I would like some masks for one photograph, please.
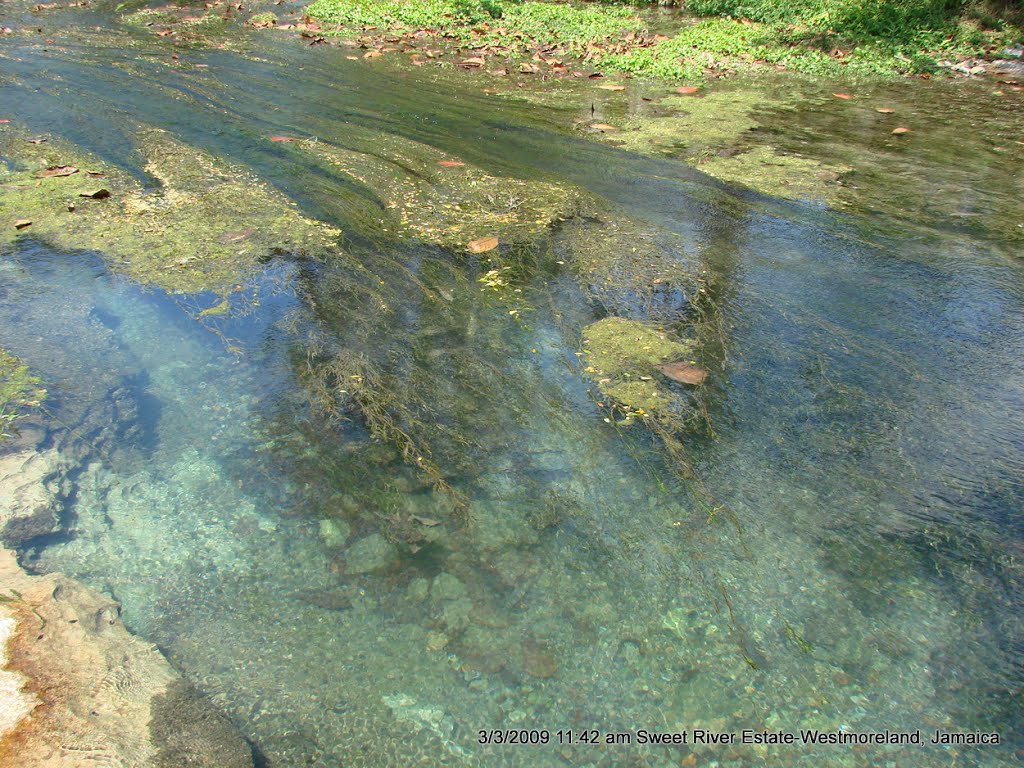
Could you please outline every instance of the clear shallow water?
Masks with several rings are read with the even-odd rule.
[[[250,736],[268,765],[678,765],[690,749],[588,746],[498,747],[477,744],[479,728],[648,730],[834,729],[996,729],[1006,742],[998,748],[695,748],[697,765],[1010,765],[1021,747],[1021,500],[1024,291],[1019,264],[1004,258],[1001,244],[970,233],[880,236],[872,220],[736,194],[672,162],[646,160],[564,137],[553,130],[557,113],[483,106],[483,98],[369,74],[333,54],[282,47],[261,63],[226,53],[203,54],[213,71],[186,77],[131,55],[131,78],[90,47],[94,61],[29,47],[19,50],[4,96],[18,94],[24,115],[129,164],[130,122],[157,123],[193,143],[250,164],[319,215],[336,221],[358,241],[358,221],[347,221],[341,187],[260,138],[291,130],[344,142],[345,125],[403,133],[506,172],[570,178],[682,237],[706,257],[726,327],[723,372],[711,383],[715,439],[694,438],[692,457],[708,491],[729,508],[709,523],[698,492],[668,467],[657,443],[636,428],[619,432],[606,425],[575,368],[576,333],[595,313],[570,279],[541,271],[528,289],[530,324],[519,326],[477,292],[451,258],[414,243],[365,243],[359,257],[390,280],[400,308],[357,349],[389,360],[413,382],[429,366],[479,364],[438,412],[479,430],[453,481],[472,501],[474,521],[377,575],[351,576],[338,567],[345,547],[321,530],[321,519],[346,521],[352,542],[371,535],[391,513],[443,518],[443,503],[356,421],[330,427],[309,414],[295,379],[311,329],[344,347],[351,296],[317,316],[303,297],[330,295],[332,273],[282,259],[244,292],[259,299],[242,318],[193,322],[203,298],[170,298],[114,278],[93,256],[60,254],[28,241],[4,258],[0,342],[39,369],[54,395],[52,441],[78,462],[69,482],[69,532],[24,553],[32,568],[66,571],[116,596],[130,628],[153,641]],[[454,297],[448,307],[425,302],[394,263]],[[302,96],[283,72],[306,65]]]

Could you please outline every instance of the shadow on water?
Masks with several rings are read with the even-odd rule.
[[[314,263],[281,255],[243,290],[234,315],[203,317],[215,296],[168,296],[118,279],[90,256],[69,257],[24,240],[6,259],[1,341],[53,382],[54,443],[79,463],[70,502],[76,536],[36,543],[28,558],[37,569],[63,569],[120,597],[129,626],[153,641],[238,724],[270,765],[623,765],[627,758],[674,766],[682,754],[659,748],[614,753],[578,743],[516,751],[477,744],[477,728],[767,729],[861,732],[996,729],[1004,745],[963,751],[957,765],[1009,765],[1021,747],[1022,533],[1024,302],[1020,265],[998,260],[982,239],[884,237],[864,219],[732,189],[673,161],[646,159],[569,136],[557,129],[560,113],[504,103],[442,83],[376,71],[332,51],[262,38],[260,55],[188,50],[189,67],[167,67],[168,45],[121,29],[123,46],[5,40],[3,95],[35,131],[59,134],[145,177],[132,140],[138,125],[163,127],[189,144],[248,165],[315,215],[341,225],[352,253]],[[608,424],[578,372],[579,330],[603,314],[588,295],[541,254],[524,282],[527,323],[480,293],[473,265],[437,247],[390,239],[347,212],[374,200],[368,190],[267,136],[297,134],[366,153],[376,136],[413,138],[500,174],[577,183],[641,218],[687,239],[707,263],[705,289],[719,312],[720,333],[703,354],[722,365],[707,388],[715,437],[693,436],[688,451],[696,472],[721,505],[710,510],[692,480],[679,476],[658,440],[636,427]],[[943,747],[878,748],[867,755],[806,748],[695,753],[735,765],[953,764]],[[443,480],[469,500],[474,516],[455,526],[450,498],[396,447],[427,433]],[[397,398],[379,410],[397,417],[374,432],[374,404],[356,385],[372,376]],[[316,382],[330,379],[329,409],[315,409]]]

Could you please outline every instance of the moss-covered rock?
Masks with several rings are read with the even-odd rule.
[[[623,216],[603,216],[599,218],[578,218],[565,224],[560,231],[560,253],[572,267],[577,279],[592,298],[600,303],[610,314],[667,321],[676,319],[689,308],[689,303],[699,290],[701,269],[696,254],[687,249],[681,237]]]
[[[668,419],[678,403],[676,395],[666,386],[657,370],[658,364],[689,359],[694,353],[694,344],[672,339],[666,332],[649,324],[617,317],[612,317],[596,322],[583,330],[583,353],[585,360],[585,371],[596,383],[599,391],[630,416],[650,416],[657,419]]]
[[[659,101],[658,110],[672,110],[670,114],[634,116],[627,120],[622,130],[607,137],[609,141],[639,153],[680,157],[710,176],[749,187],[767,195],[792,199],[812,199],[830,202],[835,200],[838,189],[836,182],[851,168],[779,151],[764,143],[764,137],[757,134],[759,110],[779,107],[763,89],[750,87],[727,89],[694,96],[670,96]]]
[[[369,188],[384,206],[384,213],[395,234],[414,237],[456,250],[464,250],[471,241],[496,235],[502,244],[531,243],[546,234],[552,223],[575,216],[584,197],[573,187],[553,183],[489,175],[479,168],[434,148],[399,137],[377,135],[367,150],[336,147],[321,143],[310,143],[303,148],[317,153],[333,167]]]
[[[144,284],[153,284],[174,292],[214,291],[225,295],[263,260],[281,250],[314,254],[336,243],[338,230],[302,216],[295,204],[244,168],[228,164],[176,140],[163,131],[149,130],[139,135],[140,150],[146,159],[146,171],[161,183],[158,189],[149,191],[128,173],[57,139],[34,145],[14,131],[0,131],[0,151],[11,170],[0,168],[0,198],[4,220],[0,229],[0,245],[22,235],[40,238],[59,248],[97,251],[106,257],[112,268]],[[66,175],[47,175],[47,168],[68,167],[78,170]],[[17,229],[16,220],[29,220],[30,224]]]

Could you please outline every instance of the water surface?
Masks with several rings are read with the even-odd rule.
[[[143,176],[131,139],[139,126],[159,126],[185,142],[248,165],[317,216],[342,227],[348,248],[375,274],[387,275],[389,310],[374,324],[341,267],[280,256],[242,290],[244,312],[195,322],[212,297],[169,296],[118,278],[95,253],[62,253],[26,238],[4,255],[0,342],[39,370],[52,394],[50,442],[74,458],[66,532],[23,552],[32,569],[65,571],[115,596],[129,628],[153,642],[237,724],[268,765],[1011,765],[1024,747],[1021,688],[1024,422],[1024,284],[1012,237],[986,228],[907,219],[895,203],[834,212],[814,202],[780,202],[714,181],[672,159],[650,159],[594,144],[563,129],[573,111],[493,99],[470,84],[397,74],[284,39],[183,53],[199,69],[169,65],[167,44],[121,29],[125,46],[86,32],[49,45],[26,37],[4,42],[0,97],[34,130],[62,135]],[[525,282],[529,322],[516,322],[476,285],[474,267],[432,245],[389,239],[350,214],[357,188],[265,138],[273,134],[312,136],[343,146],[369,131],[424,141],[503,175],[578,183],[639,220],[677,235],[704,260],[723,331],[719,346],[706,350],[713,434],[686,438],[698,481],[681,476],[658,440],[639,427],[616,427],[593,401],[576,356],[581,328],[602,314],[570,277],[549,263]],[[438,422],[473,440],[448,446],[453,486],[470,500],[472,520],[455,526],[442,497],[357,418],[330,423],[312,412],[301,386],[303,362],[312,342],[378,360]],[[641,730],[873,731],[996,730],[1004,743],[986,747],[661,747],[581,745],[579,733]],[[394,514],[443,521],[443,537],[368,575],[345,574],[345,550],[386,526]],[[985,181],[992,168],[960,165],[941,132],[902,157],[909,173],[935,181],[935,209],[948,204],[947,172],[1022,213]],[[479,744],[479,729],[547,729],[550,744],[514,747]],[[837,130],[812,93],[784,142]],[[920,109],[942,110],[945,86],[921,86]],[[851,131],[852,152],[885,152]],[[985,93],[960,89],[955,95],[984,110]],[[451,296],[444,302],[426,300],[426,289]]]

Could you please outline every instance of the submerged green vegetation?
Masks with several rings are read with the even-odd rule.
[[[370,2],[366,0],[318,0],[307,8],[308,15],[332,27],[324,33],[348,35],[365,28],[385,28],[394,34],[431,32],[451,43],[486,52],[488,48],[509,54],[528,54],[548,47],[605,68],[612,68],[646,77],[692,80],[754,65],[767,65],[823,75],[848,73],[883,75],[936,72],[941,60],[980,57],[1021,38],[1021,29],[998,15],[980,12],[954,0],[905,0],[893,3],[874,0],[797,0],[787,3],[734,0],[694,0],[686,4],[686,11],[698,17],[665,18],[634,7],[610,4],[578,4],[497,0],[431,0],[427,2]],[[651,34],[652,27],[667,33]]]
[[[102,252],[114,269],[134,279],[180,293],[211,291],[225,295],[257,268],[263,259],[283,250],[310,254],[321,252],[339,238],[337,229],[301,216],[295,204],[247,171],[182,144],[161,130],[145,130],[137,137],[147,173],[160,183],[156,190],[147,190],[134,176],[58,139],[33,138],[8,128],[0,133],[0,154],[9,162],[0,172],[0,199],[9,219],[3,226],[0,242],[13,242],[16,237],[35,237],[67,249]]]
[[[627,418],[648,416],[665,422],[678,413],[680,406],[679,398],[665,384],[657,369],[658,364],[689,361],[695,351],[694,343],[672,339],[667,332],[650,324],[612,316],[584,328],[582,352],[586,362],[585,371],[594,379],[600,392],[612,399]]]
[[[46,396],[46,390],[41,387],[41,380],[30,371],[29,367],[18,358],[5,350],[0,348],[0,441],[12,436],[15,422],[24,415],[27,409],[38,408]]]

